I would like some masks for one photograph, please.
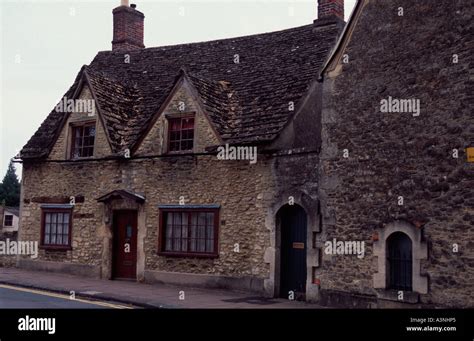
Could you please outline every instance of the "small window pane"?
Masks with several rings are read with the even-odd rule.
[[[186,129],[193,129],[194,127],[194,119],[190,118],[185,118],[187,119],[183,119],[183,127],[182,125],[183,130]]]
[[[190,235],[191,241],[191,247],[190,251],[194,252],[197,251],[197,234],[198,218],[198,214],[196,213],[192,213],[191,218],[191,237]]]
[[[50,228],[51,224],[50,223],[46,223],[45,226],[45,232],[46,234],[50,234]]]
[[[180,246],[181,242],[180,243],[181,235],[181,214],[174,214],[173,229],[173,235],[174,241],[173,246],[173,250],[178,251],[180,250]]]
[[[67,235],[68,233],[68,228],[69,230],[68,223],[64,223],[62,226],[62,234]]]
[[[171,249],[172,233],[172,213],[162,213],[166,216],[163,217],[166,219],[166,228],[165,237],[166,241],[165,248],[166,251],[170,251],[172,248]]]

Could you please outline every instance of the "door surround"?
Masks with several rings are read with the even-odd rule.
[[[277,217],[277,212],[285,205],[289,203],[290,196],[296,205],[301,206],[306,213],[307,223],[307,235],[306,264],[307,268],[306,289],[306,301],[317,301],[319,298],[319,285],[315,284],[313,280],[313,275],[315,271],[319,266],[321,249],[314,245],[315,235],[321,232],[320,224],[319,201],[300,191],[289,191],[277,196],[278,200],[271,206],[267,210],[265,225],[268,231],[270,239],[270,245],[265,249],[264,256],[264,262],[268,264],[269,268],[269,272],[268,277],[264,279],[264,292],[267,297],[278,297],[280,292],[280,277],[281,239],[281,227],[278,222]]]
[[[307,270],[307,259],[306,255],[308,247],[307,240],[307,215],[304,209],[299,205],[295,204],[291,205],[288,204],[281,207],[277,214],[277,223],[280,228],[280,288],[279,297],[284,298],[289,298],[290,291],[294,294],[292,299],[299,300],[304,299],[306,292]]]
[[[114,232],[113,219],[114,211],[125,210],[132,210],[137,211],[137,244],[136,281],[144,281],[145,275],[145,254],[144,245],[146,233],[146,224],[145,201],[144,196],[134,194],[127,191],[117,190],[109,193],[96,200],[103,203],[102,208],[102,223],[97,230],[97,236],[102,242],[101,273],[101,278],[106,279],[112,279],[113,273],[113,243]]]

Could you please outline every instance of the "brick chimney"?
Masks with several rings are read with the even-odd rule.
[[[137,10],[135,4],[129,5],[129,0],[121,0],[121,5],[113,10],[113,32],[112,51],[124,51],[140,49],[144,48],[144,14]]]
[[[318,0],[318,19],[327,19],[332,18],[330,19],[338,18],[344,21],[344,0]]]

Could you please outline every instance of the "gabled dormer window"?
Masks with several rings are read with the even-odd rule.
[[[95,122],[87,122],[89,123],[75,124],[71,126],[72,131],[71,152],[71,158],[75,159],[80,158],[92,157],[94,154],[94,147],[96,130],[96,126]]]
[[[187,115],[185,116],[168,118],[169,135],[168,151],[171,152],[192,151],[194,144],[194,115]]]

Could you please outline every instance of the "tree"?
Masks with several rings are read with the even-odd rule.
[[[2,183],[0,183],[0,203],[4,202],[6,206],[10,206],[15,207],[19,206],[20,202],[20,184],[17,176],[12,162],[10,161],[5,177],[3,179]]]

